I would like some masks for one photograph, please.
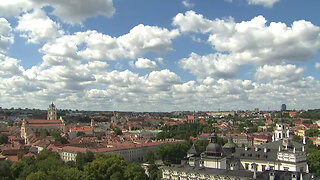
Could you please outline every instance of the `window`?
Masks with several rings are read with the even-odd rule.
[[[304,170],[303,166],[302,168],[301,166],[299,170],[301,171],[299,172],[301,172],[305,171]]]
[[[284,167],[284,171],[288,171],[289,169],[289,167]]]
[[[262,165],[262,171],[265,171],[266,169],[266,165]]]
[[[274,166],[269,166],[270,170],[274,170]]]
[[[249,168],[249,164],[247,163],[245,163],[245,169],[248,170]]]

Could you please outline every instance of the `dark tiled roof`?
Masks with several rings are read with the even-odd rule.
[[[270,142],[265,144],[261,144],[261,145],[257,147],[262,148],[268,147],[266,148],[271,149],[277,150],[280,148],[278,147],[283,145],[283,140],[279,140],[279,141]],[[293,140],[291,140],[291,142],[292,146],[296,148],[297,150],[301,150],[303,145],[303,144],[300,143]]]
[[[248,150],[246,150],[243,148],[237,148],[234,154],[235,157],[241,159],[247,159],[260,160],[275,161],[277,158],[277,154],[278,150],[270,149],[266,152],[263,151],[265,150],[260,148],[257,152],[255,149],[256,148],[248,148]]]

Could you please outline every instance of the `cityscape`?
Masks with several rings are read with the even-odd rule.
[[[122,0],[54,0],[0,0],[0,180],[183,180],[303,180],[320,179],[320,18],[319,13],[320,1],[282,0],[145,0],[126,1]]]
[[[288,110],[284,104],[279,105],[279,110],[261,111],[257,108],[250,111],[221,111],[199,112],[182,111],[168,112],[136,112],[59,110],[54,103],[51,103],[46,110],[34,109],[28,109],[0,108],[1,171],[1,175],[10,179],[35,179],[39,178],[82,179],[208,179],[318,179],[320,171],[320,151],[318,147],[320,143],[319,131],[320,123],[320,109],[310,110]]]

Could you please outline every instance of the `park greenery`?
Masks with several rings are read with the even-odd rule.
[[[309,118],[315,120],[320,120],[320,109],[313,109],[315,110],[310,110],[302,112],[299,116],[300,117],[305,118]]]
[[[76,162],[63,162],[58,154],[47,150],[43,150],[38,154],[37,158],[32,157],[26,157],[17,162],[4,161],[0,161],[0,178],[6,180],[16,179],[39,180],[54,180],[58,179],[65,180],[114,180],[134,180],[161,179],[156,175],[157,171],[151,172],[152,177],[148,177],[145,173],[144,169],[138,163],[127,163],[121,155],[117,154],[98,154],[94,156],[92,153],[78,153],[77,156]],[[157,170],[157,167],[152,166],[153,169]]]
[[[173,125],[166,125],[160,129],[163,131],[159,133],[156,138],[159,139],[174,138],[176,139],[189,140],[190,136],[195,137],[199,134],[202,133],[211,133],[213,128],[211,124],[191,123],[183,123],[185,124]]]

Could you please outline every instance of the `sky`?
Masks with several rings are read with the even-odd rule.
[[[99,110],[110,111],[208,111],[231,110],[252,110],[256,108],[263,110],[279,110],[282,104],[286,104],[288,109],[313,109],[320,108],[320,31],[319,0],[143,0],[54,0],[0,0],[0,107],[31,108],[46,109],[51,102],[55,103],[58,109]]]

